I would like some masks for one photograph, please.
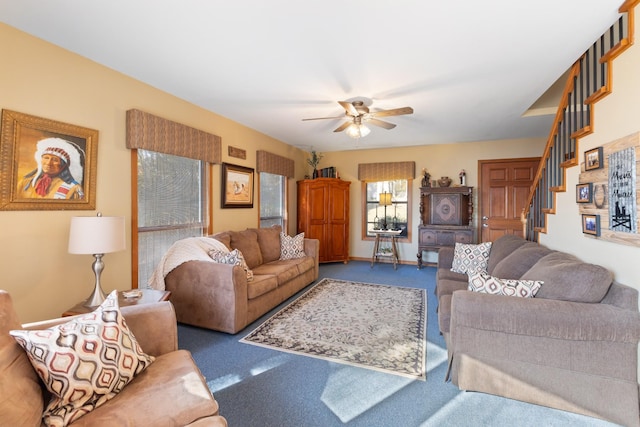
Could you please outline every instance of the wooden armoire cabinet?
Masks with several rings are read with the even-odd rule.
[[[314,238],[320,240],[319,255],[319,263],[341,261],[347,264],[349,255],[349,194],[350,182],[334,178],[317,178],[297,182],[297,233],[304,232],[306,238]]]
[[[422,251],[436,251],[443,246],[455,246],[455,243],[474,243],[475,231],[472,224],[473,218],[473,188],[465,186],[459,187],[420,187],[420,214],[421,222],[418,228],[419,244],[417,259],[419,269],[422,265]]]

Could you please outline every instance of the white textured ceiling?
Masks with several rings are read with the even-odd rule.
[[[101,1],[71,0],[0,0],[1,21],[289,144],[308,150],[329,151],[548,136],[553,114],[523,116],[528,109],[617,18],[622,0],[461,0],[457,1],[411,0],[123,0]],[[370,135],[357,141],[343,133],[333,133],[343,120],[301,121],[305,118],[338,116],[345,112],[336,101],[364,99],[372,111],[409,106],[415,110],[413,115],[384,118],[398,127],[388,130],[373,126]]]

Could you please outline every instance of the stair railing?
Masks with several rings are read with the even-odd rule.
[[[527,240],[538,241],[539,233],[546,233],[546,215],[555,213],[555,193],[566,191],[566,169],[580,164],[577,156],[579,139],[593,132],[593,105],[612,91],[612,75],[611,71],[612,61],[633,43],[634,17],[634,7],[640,0],[626,0],[619,9],[621,17],[572,65],[556,114],[553,124],[530,191],[529,197],[522,214],[524,236]]]

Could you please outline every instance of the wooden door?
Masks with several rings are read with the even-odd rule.
[[[349,184],[344,182],[336,182],[330,184],[328,210],[328,223],[327,238],[329,255],[328,256],[331,261],[336,261],[341,260],[346,263],[349,255],[348,251],[349,233]]]
[[[523,158],[521,159],[481,160],[478,168],[480,172],[478,189],[480,193],[479,204],[480,242],[486,242],[493,241],[504,234],[514,234],[524,237],[523,226],[521,219],[521,215],[527,201],[532,184],[541,158]]]

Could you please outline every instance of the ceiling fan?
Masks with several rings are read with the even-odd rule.
[[[383,117],[412,114],[414,110],[410,107],[405,107],[393,109],[370,112],[369,108],[360,100],[350,102],[337,101],[345,110],[344,116],[327,117],[303,119],[302,121],[332,119],[338,119],[346,117],[349,119],[333,131],[338,132],[345,131],[350,137],[355,138],[363,137],[369,134],[370,129],[365,126],[366,123],[389,129],[393,129],[396,125],[385,121],[379,120],[378,117]]]

